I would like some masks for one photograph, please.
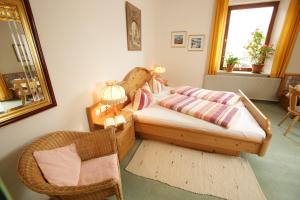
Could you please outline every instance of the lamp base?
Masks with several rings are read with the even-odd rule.
[[[113,113],[114,116],[116,116],[120,114],[120,110],[118,109],[117,105],[112,105]]]

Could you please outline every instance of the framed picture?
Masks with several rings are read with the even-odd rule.
[[[205,35],[189,35],[188,38],[188,50],[191,51],[203,51],[204,45],[204,41]]]
[[[175,48],[177,47],[182,48],[186,47],[186,31],[180,31],[176,32],[172,32],[171,35],[171,47],[175,47]]]
[[[136,51],[141,50],[141,10],[136,7],[128,2],[127,0],[126,2],[126,15],[127,35],[127,40],[128,50],[131,51]]]

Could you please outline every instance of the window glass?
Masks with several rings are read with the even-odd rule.
[[[240,58],[240,63],[238,67],[247,68],[251,67],[250,59],[249,61],[247,51],[244,47],[248,44],[251,38],[251,33],[258,29],[262,31],[265,36],[267,35],[274,7],[262,7],[260,8],[255,8],[231,10],[230,19],[228,27],[228,32],[225,51],[225,55],[232,54]]]

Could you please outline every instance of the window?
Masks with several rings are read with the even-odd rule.
[[[224,57],[227,55],[232,54],[240,59],[240,63],[233,69],[236,71],[251,71],[251,65],[250,60],[248,56],[247,50],[244,48],[248,43],[251,38],[251,33],[258,29],[266,36],[265,40],[265,44],[269,44],[271,36],[272,29],[276,15],[278,7],[279,2],[268,2],[266,3],[261,3],[241,5],[229,6],[223,47],[221,66],[220,68],[222,71],[224,64]]]

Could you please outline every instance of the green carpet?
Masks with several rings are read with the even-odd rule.
[[[241,155],[250,162],[262,189],[267,199],[272,200],[300,200],[300,122],[298,122],[289,134],[285,137],[282,133],[287,126],[291,119],[289,119],[279,128],[277,124],[286,112],[275,103],[255,102],[255,103],[267,117],[271,120],[272,126],[273,137],[267,153],[263,158],[255,155],[245,153]],[[200,195],[185,191],[181,189],[175,188],[159,182],[134,175],[124,170],[140,144],[141,140],[138,139],[134,147],[128,154],[121,164],[121,168],[124,196],[126,200],[208,200],[221,199],[206,195]]]

